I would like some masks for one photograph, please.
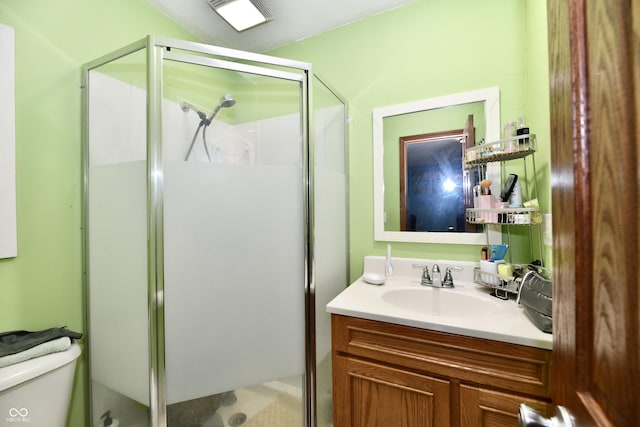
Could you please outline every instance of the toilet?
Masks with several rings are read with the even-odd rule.
[[[68,350],[42,356],[4,367],[0,369],[0,426],[65,427],[67,419],[74,379],[77,359],[81,353],[80,346],[74,342]]]

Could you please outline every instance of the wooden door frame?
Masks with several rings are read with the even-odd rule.
[[[597,0],[548,0],[551,125],[552,200],[553,207],[554,345],[553,403],[568,407],[577,418],[579,425],[633,425],[640,417],[640,406],[637,402],[640,380],[640,337],[639,296],[640,232],[638,202],[640,187],[638,176],[640,133],[637,122],[640,96],[639,60],[640,48],[638,40],[640,7],[637,1],[616,0],[605,5]]]

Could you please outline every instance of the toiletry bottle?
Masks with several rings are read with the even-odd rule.
[[[516,133],[518,136],[523,135],[528,135],[529,133],[529,128],[525,123],[525,118],[521,116],[518,120],[518,124],[517,126]],[[528,145],[529,141],[529,138],[522,138],[520,139],[519,140],[519,144],[522,145]]]
[[[503,139],[506,139],[511,137],[516,136],[516,131],[517,131],[516,127],[516,123],[512,121],[509,121],[505,123],[503,130]]]
[[[512,121],[509,121],[505,123],[503,130],[503,139],[507,139],[515,137],[517,133],[516,123]],[[517,144],[516,140],[509,140],[504,143],[504,151],[511,152],[515,151]]]
[[[512,208],[518,208],[522,207],[523,204],[522,199],[522,191],[521,186],[519,181],[516,181],[513,188],[509,201],[509,207]]]

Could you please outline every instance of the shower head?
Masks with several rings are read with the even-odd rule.
[[[204,113],[193,105],[184,101],[180,103],[181,109],[185,112],[192,110],[196,112],[201,121],[194,135],[185,157],[185,161],[188,160],[196,140],[197,136],[202,128],[202,135],[205,152],[206,152],[209,162],[212,162],[207,147],[206,138],[205,136],[207,127],[211,124],[213,119],[221,108],[229,108],[235,105],[236,101],[230,94],[226,94],[221,98],[219,103],[209,117]]]
[[[220,106],[224,108],[228,108],[233,106],[236,102],[234,98],[229,94],[223,96],[220,101]]]
[[[209,122],[211,122],[221,108],[229,108],[235,105],[236,101],[235,100],[230,94],[226,94],[221,98],[220,102],[216,107],[208,119]]]

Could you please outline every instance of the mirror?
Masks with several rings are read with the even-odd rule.
[[[386,231],[443,232],[477,232],[476,226],[465,222],[465,208],[473,206],[472,188],[479,180],[476,169],[464,170],[462,161],[467,145],[471,145],[475,140],[474,117],[478,117],[477,113],[468,114],[464,128],[409,135],[399,137],[399,194],[393,194],[396,187],[390,183],[396,175],[389,173],[385,174],[385,212],[386,216],[385,227]],[[397,130],[387,122],[385,126],[385,135],[390,134],[390,138],[385,137],[386,166],[384,170],[394,171],[396,162],[392,157],[397,132],[406,132],[412,126],[400,126]],[[439,120],[425,120],[421,117],[415,120],[415,125],[421,132],[427,123],[443,127],[452,127]],[[400,201],[399,218],[394,214],[398,213],[397,204],[398,197]],[[463,116],[454,115],[456,120],[461,120]],[[483,107],[481,103],[475,103],[468,106],[479,105]],[[435,111],[450,110],[454,107]]]
[[[486,244],[487,236],[480,230],[465,226],[459,215],[464,215],[465,201],[462,161],[463,153],[459,135],[463,137],[469,133],[467,119],[473,116],[476,143],[481,140],[494,141],[500,139],[500,107],[498,86],[472,91],[373,109],[374,202],[374,240],[382,241],[465,244]],[[449,189],[447,195],[437,195],[433,192],[432,198],[422,202],[428,206],[438,206],[430,209],[430,215],[422,215],[416,211],[408,212],[407,195],[411,185],[427,184],[432,188],[435,182],[445,184]],[[407,167],[418,163],[417,158],[418,152],[423,152],[423,157],[440,158],[445,151],[454,161],[440,161],[430,168],[423,165],[419,173],[407,174]],[[487,167],[487,178],[500,181],[499,165],[490,163]],[[448,218],[448,223],[428,225],[431,221],[423,218],[438,216]],[[414,186],[410,192],[426,192]],[[425,142],[410,148],[414,143],[425,140]],[[449,179],[443,170],[451,170]],[[468,146],[475,145],[473,140],[467,142]],[[432,171],[439,170],[436,177]],[[437,205],[432,201],[441,200]],[[459,155],[456,166],[454,160]]]

